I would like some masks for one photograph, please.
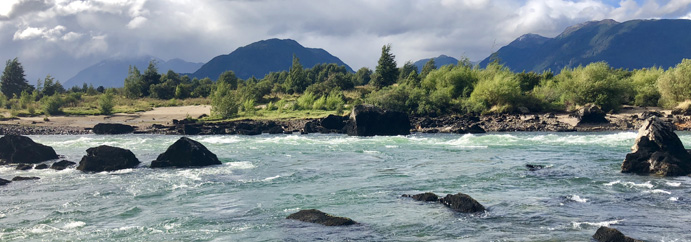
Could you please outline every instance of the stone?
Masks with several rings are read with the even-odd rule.
[[[86,172],[91,172],[114,171],[122,169],[134,168],[138,166],[140,162],[133,153],[129,150],[121,148],[104,145],[87,149],[87,155],[83,156],[77,169]]]
[[[356,222],[351,219],[343,217],[338,217],[330,215],[318,210],[314,209],[307,210],[302,210],[292,214],[287,217],[287,219],[291,219],[306,222],[319,224],[327,226],[344,226],[356,224]]]
[[[0,138],[0,159],[8,163],[27,163],[34,164],[49,160],[57,159],[58,156],[52,147],[37,143],[28,137],[17,135],[10,135],[8,134]]]
[[[436,194],[429,192],[425,192],[427,193],[423,193],[414,195],[410,195],[406,194],[402,196],[405,197],[409,197],[413,199],[418,201],[431,202],[436,202],[440,199],[439,198]]]
[[[100,124],[96,124],[92,129],[92,133],[93,132],[96,134],[126,134],[134,132],[135,128],[132,126],[123,124],[113,123],[98,123]]]
[[[545,167],[544,165],[540,165],[526,164],[525,167],[530,171],[535,171],[543,169]]]
[[[590,103],[586,104],[577,111],[575,115],[579,120],[578,124],[595,124],[610,123],[606,118],[606,113],[598,106],[594,104]]]
[[[601,226],[592,237],[597,241],[600,242],[642,242],[641,240],[637,240],[626,236],[622,233],[616,229],[603,226]]]
[[[33,180],[37,180],[41,179],[38,177],[27,177],[17,176],[13,178],[12,181],[18,181]]]
[[[341,130],[345,127],[347,118],[345,120],[343,116],[332,115],[328,115],[328,116],[322,119],[321,119],[320,123],[323,128],[331,130]]]
[[[381,108],[370,105],[358,105],[353,108],[346,126],[346,133],[351,136],[364,136],[387,135],[406,135],[410,134],[411,125],[408,115],[402,112],[381,109]]]
[[[35,166],[34,169],[41,170],[49,168],[47,164],[39,164]]]
[[[656,117],[649,117],[643,124],[639,131],[631,153],[627,154],[622,166],[622,173],[653,174],[664,176],[683,176],[691,174],[691,155],[684,147],[681,141],[674,132],[672,124],[662,121]]]
[[[170,146],[168,148],[165,152],[159,155],[156,160],[152,161],[151,168],[174,167],[199,167],[213,165],[218,165],[222,164],[215,154],[210,151],[202,144],[186,137],[182,137]]]
[[[29,170],[33,168],[34,166],[31,164],[20,164],[14,169],[19,170]]]
[[[458,193],[453,195],[449,194],[445,197],[440,200],[441,203],[455,211],[463,213],[470,213],[481,212],[485,211],[485,207],[468,195],[462,193]]]
[[[0,186],[6,185],[10,183],[11,183],[11,181],[0,178]]]
[[[56,170],[63,170],[71,166],[73,166],[77,164],[77,163],[70,161],[66,160],[62,160],[52,164],[50,168]]]

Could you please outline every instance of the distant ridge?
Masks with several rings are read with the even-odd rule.
[[[191,75],[192,77],[203,78],[208,77],[214,80],[218,78],[220,74],[231,69],[240,79],[246,79],[251,77],[262,78],[270,72],[283,71],[289,70],[292,63],[293,54],[298,57],[302,65],[306,68],[310,68],[317,64],[328,63],[335,63],[339,65],[344,65],[348,71],[352,72],[352,69],[338,58],[334,56],[322,49],[304,47],[294,40],[288,39],[269,39],[256,42],[243,47],[239,47],[234,51],[226,55],[216,56]]]
[[[455,66],[458,62],[458,59],[445,55],[441,55],[437,57],[434,57],[435,63],[436,66],[439,67],[450,64],[454,64]],[[414,61],[414,65],[418,68],[418,71],[421,71],[423,66],[432,58],[425,58],[427,59],[422,59],[415,62]]]
[[[197,70],[204,63],[195,63],[189,62],[179,59],[173,59],[166,61],[155,57],[147,56],[133,58],[116,58],[105,60],[84,69],[74,76],[63,83],[66,88],[77,86],[81,87],[84,83],[91,84],[95,87],[101,86],[108,87],[120,87],[124,86],[124,80],[128,74],[129,66],[135,66],[143,73],[151,60],[156,60],[158,71],[162,73],[172,70],[179,73],[190,72]]]
[[[587,22],[566,28],[561,34],[553,38],[549,38],[533,34],[524,35],[498,50],[495,56],[488,57],[479,64],[484,67],[496,56],[502,64],[517,72],[526,71],[533,71],[540,72],[546,70],[558,72],[565,67],[576,67],[580,65],[586,65],[592,62],[605,61],[614,68],[637,69],[655,66],[666,68],[674,66],[684,58],[691,58],[691,20],[634,20],[621,23],[609,20]]]

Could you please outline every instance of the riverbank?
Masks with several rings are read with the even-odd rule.
[[[111,115],[77,116],[51,116],[46,120],[42,117],[22,117],[0,122],[0,134],[45,135],[61,135],[90,134],[92,127],[99,123],[117,123],[135,126],[135,133],[159,134],[233,134],[254,135],[264,133],[344,133],[341,125],[323,124],[325,119],[264,120],[247,120],[215,122],[189,121],[210,114],[211,107],[207,105],[196,106],[162,107],[148,111],[131,114],[121,113]],[[554,132],[596,131],[636,130],[647,117],[657,116],[666,121],[674,123],[677,130],[691,130],[691,117],[683,115],[672,115],[670,110],[663,110],[659,108],[633,107],[625,107],[616,114],[606,114],[607,123],[579,123],[579,118],[570,113],[512,114],[501,114],[478,116],[459,115],[435,117],[410,117],[411,132],[428,133],[470,133],[531,131]]]

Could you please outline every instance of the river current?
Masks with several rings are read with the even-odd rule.
[[[193,169],[149,169],[148,164],[180,137],[159,135],[79,136],[29,136],[37,142],[51,146],[68,160],[78,162],[88,148],[104,144],[129,149],[142,161],[141,167],[108,173],[83,173],[74,169],[17,171],[10,167],[0,167],[0,178],[9,179],[15,176],[38,176],[40,180],[14,182],[0,188],[0,241],[319,241],[588,241],[600,225],[615,227],[630,237],[651,241],[691,241],[691,177],[668,178],[620,173],[620,167],[636,136],[635,132],[589,133],[532,133],[528,132],[472,135],[438,134],[415,134],[407,136],[362,138],[336,135],[189,136],[203,144],[221,159],[223,165]],[[487,212],[475,214],[458,214],[439,204],[419,202],[400,195],[433,192],[441,196],[461,192],[472,196],[487,208]],[[328,227],[284,219],[291,213],[312,208],[358,221],[358,225],[343,227]],[[687,147],[691,146],[691,133],[679,132],[680,137]],[[525,164],[545,165],[544,169],[533,171],[526,170]]]

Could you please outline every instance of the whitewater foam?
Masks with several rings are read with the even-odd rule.
[[[625,220],[612,220],[612,221],[592,222],[572,222],[572,225],[573,229],[585,229],[589,227],[598,227],[598,228],[603,226],[608,227],[614,224],[617,224]]]
[[[632,188],[644,188],[651,189],[655,186],[653,185],[652,185],[650,181],[648,181],[644,183],[639,183],[639,184],[632,182],[623,182],[619,180],[608,183],[603,184],[606,186],[613,186],[619,184],[625,187]]]
[[[587,199],[579,197],[581,196],[575,195],[571,195],[567,196],[567,199],[580,203],[585,203],[589,200]]]
[[[71,229],[83,227],[87,224],[86,223],[82,221],[74,221],[72,222],[66,223],[63,227],[63,229]]]

